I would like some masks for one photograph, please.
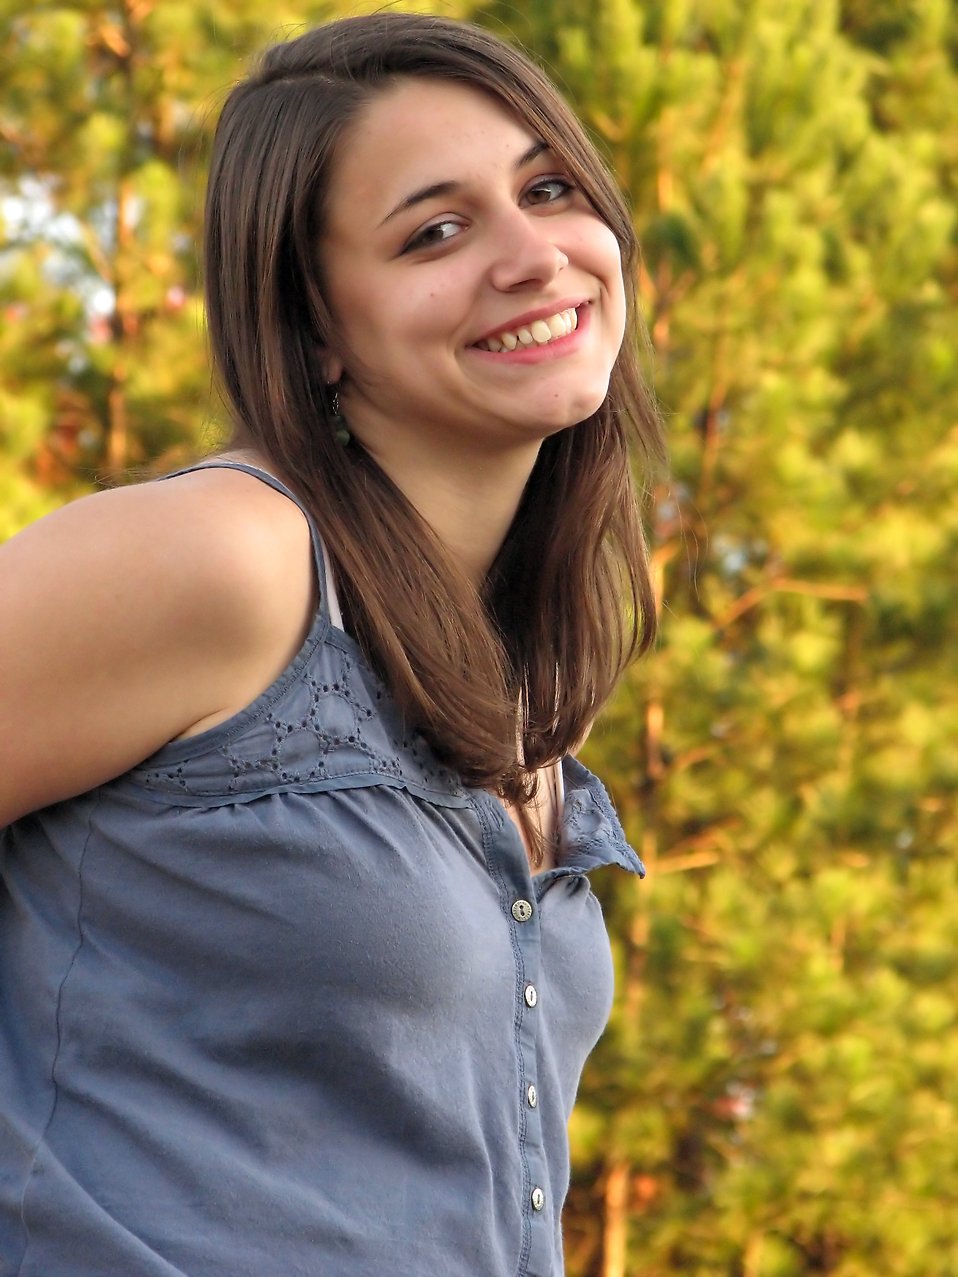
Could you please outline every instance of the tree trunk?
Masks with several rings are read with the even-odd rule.
[[[630,1168],[628,1163],[623,1157],[610,1158],[605,1180],[602,1277],[627,1277],[628,1203]]]

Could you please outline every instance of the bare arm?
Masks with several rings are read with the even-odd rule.
[[[32,810],[88,790],[119,774],[208,717],[236,712],[274,679],[299,645],[311,611],[312,580],[307,526],[293,504],[250,477],[227,471],[211,471],[170,481],[117,490],[82,499],[32,526],[0,548],[0,827]]]

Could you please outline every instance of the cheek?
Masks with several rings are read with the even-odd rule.
[[[616,320],[615,333],[616,353],[624,340],[627,315],[627,308],[623,282],[620,272],[616,296]]]
[[[423,335],[448,336],[455,334],[458,326],[468,321],[468,317],[474,312],[477,280],[482,277],[463,252],[456,256],[407,275],[399,286],[391,290],[394,311],[404,318],[404,331]]]
[[[610,333],[618,349],[624,339],[627,311],[621,254],[618,243],[609,232],[609,242],[606,246],[606,277],[608,281],[610,324]]]
[[[327,292],[336,338],[336,346],[349,379],[355,388],[370,387],[389,375],[390,362],[398,362],[394,349],[397,334],[403,331],[403,316],[396,314],[396,307],[378,291],[375,282],[366,281],[358,271],[350,278],[348,271],[327,276]]]
[[[621,250],[617,240],[608,228],[603,227],[604,233],[602,239],[601,251],[605,264],[605,274],[609,281],[610,294],[615,298],[618,307],[621,311],[624,319],[625,307],[625,296]]]
[[[575,261],[601,282],[605,296],[605,307],[611,331],[617,328],[620,341],[624,333],[626,311],[621,252],[618,242],[610,229],[597,218],[591,215],[582,227],[575,243],[568,246],[576,254]]]

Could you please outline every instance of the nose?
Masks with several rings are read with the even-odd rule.
[[[568,257],[554,241],[554,226],[548,225],[552,219],[531,215],[524,209],[513,207],[492,228],[494,255],[490,273],[491,282],[498,290],[507,292],[551,282],[568,264]]]

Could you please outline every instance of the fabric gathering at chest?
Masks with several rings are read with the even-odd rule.
[[[24,819],[6,831],[6,878],[22,933],[61,913],[65,940],[39,977],[50,989],[33,1007],[16,980],[18,934],[0,938],[3,1019],[25,1015],[38,1031],[0,1037],[0,1066],[49,1080],[22,1095],[13,1127],[24,1132],[23,1181],[15,1204],[7,1166],[0,1167],[0,1257],[12,1246],[14,1209],[33,1226],[12,1274],[76,1277],[125,1255],[147,1276],[337,1272],[352,1277],[441,1271],[449,1277],[559,1277],[562,1271],[560,1212],[569,1174],[566,1128],[584,1060],[604,1027],[612,997],[611,957],[601,911],[585,874],[608,864],[643,873],[600,782],[572,757],[562,763],[565,792],[555,867],[533,876],[520,837],[495,796],[465,787],[411,730],[350,636],[331,623],[325,553],[312,528],[321,602],[301,650],[281,677],[245,710],[209,731],[176,741],[98,791]],[[37,1222],[59,1211],[76,1229],[59,1252]],[[236,465],[287,494],[273,477]]]

